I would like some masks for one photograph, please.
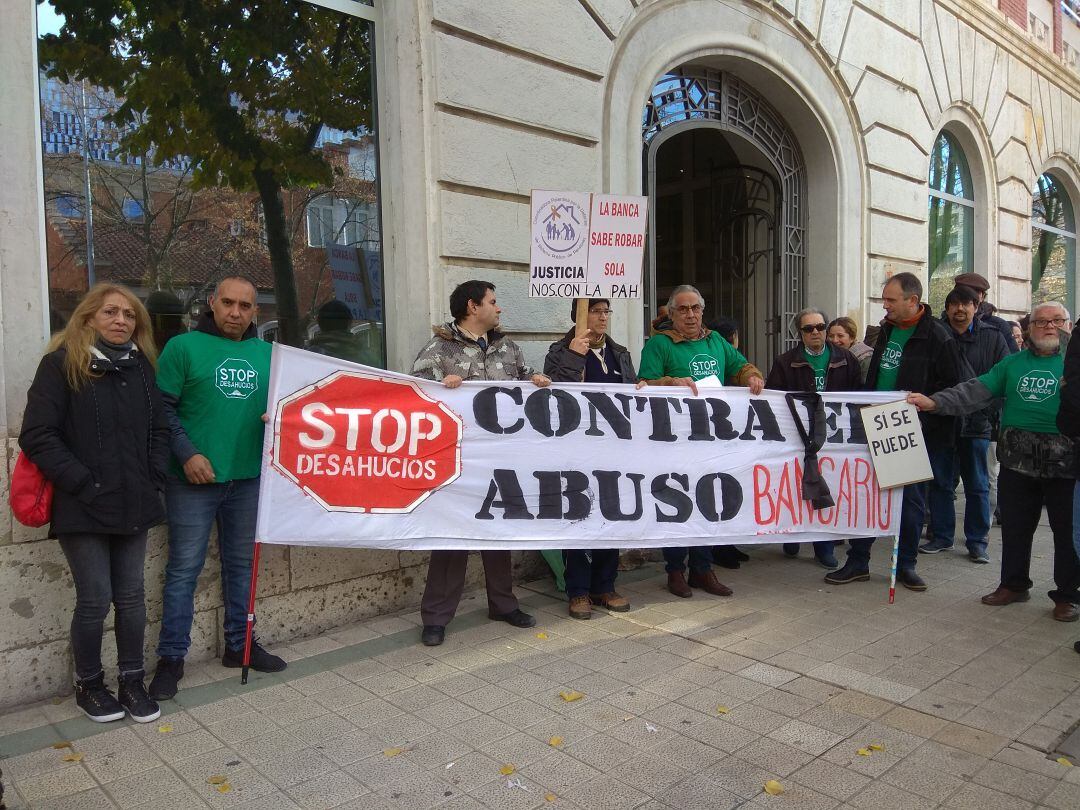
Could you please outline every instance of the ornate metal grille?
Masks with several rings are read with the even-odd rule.
[[[646,103],[643,117],[642,136],[646,152],[655,136],[663,130],[678,125],[692,127],[696,121],[707,122],[738,133],[749,140],[763,152],[775,169],[780,179],[781,205],[780,276],[775,303],[775,317],[770,332],[779,344],[774,349],[789,348],[798,342],[789,327],[795,313],[805,305],[806,247],[805,164],[796,139],[778,112],[752,87],[731,74],[705,67],[692,66],[676,68],[660,77]]]

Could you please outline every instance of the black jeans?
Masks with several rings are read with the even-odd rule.
[[[128,535],[88,534],[60,534],[59,541],[72,573],[76,592],[76,604],[71,623],[71,642],[74,656],[76,676],[81,680],[94,677],[102,671],[101,648],[104,622],[111,604],[115,606],[114,628],[116,639],[118,668],[121,674],[140,672],[144,669],[143,647],[146,618],[143,578],[147,533]]]
[[[1073,493],[1076,481],[1072,479],[1058,478],[1041,479],[1025,475],[1002,466],[999,478],[999,490],[998,494],[1003,546],[1002,555],[1001,586],[1013,591],[1027,591],[1034,585],[1029,575],[1030,559],[1033,539],[1044,505],[1047,511],[1054,541],[1054,577],[1056,589],[1047,593],[1054,602],[1080,603],[1080,564],[1072,541]]]
[[[599,595],[614,591],[615,580],[617,575],[619,559],[619,549],[596,549],[590,551],[576,549],[564,551],[566,595],[570,598],[590,595]]]

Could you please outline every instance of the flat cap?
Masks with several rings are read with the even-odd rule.
[[[965,286],[984,293],[988,291],[990,286],[988,280],[982,276],[973,272],[958,275],[953,279],[954,285]]]

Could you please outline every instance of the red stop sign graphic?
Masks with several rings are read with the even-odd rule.
[[[461,419],[443,403],[429,397],[414,383],[358,372],[340,371],[277,402],[272,465],[329,511],[388,513],[410,512],[430,494],[460,476]]]

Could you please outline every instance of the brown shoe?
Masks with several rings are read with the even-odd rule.
[[[626,612],[630,610],[630,604],[628,599],[614,591],[609,592],[597,595],[590,595],[590,599],[593,605],[603,607],[610,611],[617,612]]]
[[[688,583],[691,587],[700,588],[713,595],[720,596],[731,596],[734,592],[718,580],[714,572],[711,569],[704,572],[691,572]]]
[[[1053,616],[1054,620],[1064,622],[1074,622],[1080,619],[1080,610],[1076,604],[1065,602],[1056,602],[1053,611]]]
[[[994,592],[984,596],[980,599],[982,603],[991,606],[1003,606],[1018,602],[1025,602],[1030,599],[1030,595],[1028,591],[1015,591],[1002,587],[998,587]]]
[[[693,593],[691,589],[688,585],[683,572],[668,572],[667,583],[667,588],[672,594],[682,598],[687,598],[692,597]]]
[[[591,618],[591,603],[589,597],[583,595],[570,598],[569,603],[569,614],[571,618],[582,620],[587,620]]]

